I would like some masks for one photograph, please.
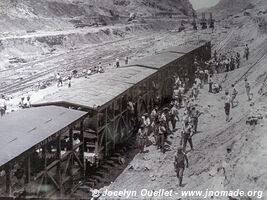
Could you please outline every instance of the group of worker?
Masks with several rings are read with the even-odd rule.
[[[151,134],[154,141],[154,143],[163,154],[167,150],[165,144],[167,140],[168,136],[174,134],[177,130],[177,122],[181,123],[180,145],[178,149],[177,154],[175,157],[175,167],[179,181],[179,185],[182,186],[182,182],[183,172],[185,166],[184,162],[187,158],[185,153],[187,148],[187,144],[189,144],[191,150],[193,150],[193,143],[192,139],[193,135],[197,133],[198,125],[198,119],[202,113],[198,111],[195,101],[197,98],[199,91],[201,87],[201,82],[197,76],[195,81],[195,85],[190,90],[195,92],[189,92],[187,96],[185,88],[188,88],[187,83],[183,82],[177,75],[174,80],[174,89],[173,96],[172,100],[169,105],[161,109],[158,105],[155,105],[150,114],[148,113],[143,114],[140,121],[140,127],[138,131],[137,140],[138,147],[140,153],[145,153],[144,149],[148,141],[148,138]],[[184,108],[183,115],[178,113]]]
[[[233,118],[230,118],[230,110],[237,106],[238,105],[238,101],[236,100],[238,93],[237,88],[236,90],[235,84],[230,85],[232,86],[231,91],[226,90],[225,93],[225,103],[224,107],[226,116],[226,122],[228,122]],[[253,93],[251,92],[251,88],[250,84],[247,79],[248,78],[244,78],[244,85],[248,101],[251,101],[253,97]]]
[[[232,71],[239,68],[240,67],[241,55],[239,52],[235,52],[234,54],[225,55],[220,53],[219,56],[216,50],[214,52],[213,59],[208,63],[210,70],[211,68],[214,73],[219,73]],[[245,60],[248,60],[250,53],[250,51],[248,45],[246,44],[244,49],[244,53],[243,56]]]
[[[183,186],[182,184],[183,174],[185,167],[188,167],[188,159],[186,155],[187,149],[187,144],[189,144],[191,150],[194,150],[192,138],[198,131],[198,119],[202,113],[197,108],[195,101],[198,97],[200,89],[204,87],[204,84],[208,84],[209,92],[216,93],[222,90],[222,86],[220,84],[213,82],[213,74],[208,70],[196,68],[195,79],[192,88],[191,87],[185,95],[185,93],[187,86],[185,82],[181,81],[178,76],[175,77],[173,99],[169,105],[163,109],[159,109],[159,106],[155,106],[150,114],[146,113],[142,116],[141,125],[138,131],[138,146],[141,153],[143,153],[145,145],[147,144],[148,137],[152,132],[155,139],[155,144],[164,154],[165,150],[165,143],[169,135],[177,131],[176,125],[180,120],[181,126],[181,138],[179,147],[175,156],[174,166],[179,182],[179,186]],[[232,84],[231,91],[225,91],[225,105],[224,107],[226,115],[226,121],[228,122],[231,120],[230,115],[230,109],[235,107],[238,103],[237,98],[238,92],[234,84]],[[249,102],[253,96],[251,92],[251,87],[246,77],[245,80],[245,89]],[[240,54],[236,53],[235,66],[229,69],[240,68]],[[249,51],[248,47],[246,44],[244,58],[248,59]],[[217,56],[217,52],[214,52],[216,62],[223,60],[221,56]],[[184,112],[182,116],[178,114],[184,106]],[[215,87],[216,83],[218,87]]]

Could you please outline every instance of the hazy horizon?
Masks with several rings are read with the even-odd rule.
[[[211,7],[215,5],[220,1],[218,0],[190,0],[190,1],[192,4],[194,9],[196,10],[198,9]]]

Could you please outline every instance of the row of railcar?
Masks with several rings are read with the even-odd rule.
[[[170,101],[173,91],[174,77],[175,73],[190,86],[193,82],[195,77],[194,59],[205,61],[211,58],[211,42],[201,42],[193,45],[186,44],[166,49],[151,56],[134,61],[127,65],[85,78],[75,79],[71,88],[60,87],[51,94],[44,97],[41,101],[33,103],[33,108],[17,111],[0,118],[0,131],[3,137],[0,143],[1,148],[0,159],[0,197],[3,192],[8,196],[13,196],[15,187],[23,188],[21,196],[51,196],[57,192],[61,195],[71,190],[85,175],[86,169],[96,169],[117,147],[128,142],[135,133],[137,119],[146,112],[150,113],[155,104],[162,105]],[[135,106],[133,110],[129,109],[129,102]]]
[[[203,62],[211,58],[211,42],[204,41],[197,44],[186,44],[166,49],[152,56],[146,57],[136,61],[132,61],[130,64],[114,69],[109,70],[102,74],[97,74],[88,78],[83,78],[75,80],[71,88],[60,88],[55,92],[43,98],[43,100],[33,104],[33,106],[41,106],[54,105],[86,111],[89,114],[84,123],[85,158],[92,165],[98,166],[110,153],[116,146],[121,144],[128,140],[133,134],[136,127],[135,121],[132,117],[127,103],[132,102],[134,106],[134,116],[138,117],[147,112],[151,111],[156,102],[162,105],[170,100],[172,96],[174,79],[173,78],[176,73],[180,78],[186,81],[189,85],[193,83],[195,76],[195,71],[194,60],[197,59]]]

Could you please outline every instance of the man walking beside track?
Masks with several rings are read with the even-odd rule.
[[[192,127],[187,120],[185,123],[185,125],[182,131],[182,132],[181,136],[182,135],[180,144],[183,146],[183,150],[184,152],[186,151],[187,141],[189,144],[192,151],[193,149],[192,137],[194,133],[194,132]]]
[[[250,91],[251,91],[251,88],[249,82],[248,83],[247,78],[245,78],[245,86],[246,92],[248,99],[248,101],[250,101],[253,95]]]
[[[177,174],[177,178],[179,179],[179,186],[182,187],[183,173],[184,173],[185,165],[187,169],[188,167],[188,159],[186,155],[183,151],[181,147],[179,147],[177,151],[177,154],[175,155],[174,166],[176,174]]]
[[[208,81],[209,87],[209,93],[212,93],[212,89],[213,81],[212,75],[209,75]]]
[[[236,89],[234,84],[232,84],[232,88],[231,99],[231,105],[233,109],[234,107],[234,105],[236,97],[238,93]]]
[[[199,116],[202,114],[202,112],[201,114],[198,110],[197,111],[195,107],[193,107],[191,112],[192,124],[194,132],[195,133],[197,133],[198,121]]]
[[[228,91],[226,91],[225,94],[225,106],[224,106],[226,117],[226,122],[229,122],[230,118],[229,120],[230,113],[231,104],[230,106],[231,101],[231,98]]]
[[[248,44],[246,44],[244,51],[244,57],[247,61],[249,57],[249,52],[250,54]]]

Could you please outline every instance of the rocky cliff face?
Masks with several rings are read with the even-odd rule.
[[[81,26],[85,24],[92,24],[97,21],[103,23],[116,23],[119,19],[128,17],[132,13],[137,13],[138,16],[147,17],[162,16],[166,16],[171,13],[181,16],[185,16],[190,15],[193,11],[192,5],[190,4],[189,0],[63,0],[15,0],[1,0],[0,5],[0,31],[26,30],[29,31],[44,29],[58,29],[66,27]]]

